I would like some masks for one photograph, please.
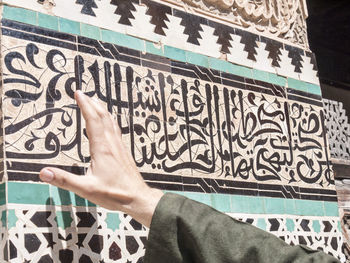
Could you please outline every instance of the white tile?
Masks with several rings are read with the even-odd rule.
[[[172,16],[167,16],[169,17],[169,21],[165,21],[166,24],[168,28],[164,28],[164,31],[166,35],[161,40],[163,44],[182,49],[186,50],[187,47],[188,49],[188,41],[187,43],[188,36],[184,34],[185,27],[181,25],[180,24],[182,19],[178,17]]]
[[[156,26],[150,23],[151,18],[152,17],[146,14],[147,9],[147,5],[135,5],[136,11],[137,12],[133,12],[135,19],[130,19],[132,26],[128,27],[127,28],[127,34],[148,40],[150,41],[157,42],[160,40],[161,36],[155,33],[154,34],[155,27]]]
[[[228,61],[237,64],[253,68],[253,63],[254,61],[248,59],[248,52],[244,50],[245,46],[244,44],[240,43],[241,39],[241,36],[235,34],[231,34],[232,38],[230,42],[232,47],[229,48],[230,54],[227,54],[227,57]]]
[[[258,69],[263,71],[267,71],[273,73],[277,73],[272,65],[272,60],[273,59],[269,58],[268,59],[269,53],[266,49],[265,51],[266,45],[266,43],[261,42],[257,42],[258,48],[256,49],[257,51],[257,55],[255,55],[257,61],[253,63],[253,68]]]
[[[298,73],[294,71],[296,66],[292,65],[292,59],[288,57],[289,52],[286,50],[285,49],[281,49],[281,53],[280,57],[281,61],[279,62],[280,66],[281,67],[276,67],[277,74],[279,75],[293,78],[298,79],[299,77]]]
[[[196,50],[195,51],[202,54],[212,57],[219,58],[221,54],[220,50],[222,45],[218,44],[217,45],[218,36],[214,36],[214,28],[205,25],[201,25],[203,31],[200,31],[201,39],[198,39],[200,46],[197,46]]]
[[[319,85],[319,80],[317,76],[317,70],[316,72],[313,68],[314,66],[311,62],[311,58],[307,56],[302,56],[303,61],[302,62],[302,67],[301,69],[302,73],[298,75],[300,76],[300,80],[308,82]]]

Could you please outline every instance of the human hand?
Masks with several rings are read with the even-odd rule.
[[[86,176],[79,176],[54,167],[46,167],[40,171],[40,179],[43,181],[64,189],[74,192],[80,196],[96,204],[111,210],[118,210],[128,214],[149,228],[155,208],[163,194],[160,190],[150,188],[143,180],[130,153],[123,143],[121,137],[121,132],[119,127],[110,114],[98,101],[94,101],[80,91],[75,91],[75,98],[86,122],[86,129],[89,140],[89,144],[91,159],[91,163],[87,171]]]

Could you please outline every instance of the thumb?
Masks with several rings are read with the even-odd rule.
[[[88,178],[84,176],[84,180],[82,180],[81,176],[76,175],[68,172],[61,169],[49,167],[48,167],[41,169],[39,176],[42,181],[45,182],[49,183],[53,185],[61,188],[67,190],[77,193],[79,195],[83,195],[83,194],[88,186],[87,182]]]

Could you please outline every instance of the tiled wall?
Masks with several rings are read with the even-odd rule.
[[[1,41],[3,83],[2,104],[3,118],[4,166],[2,214],[3,234],[0,249],[5,251],[3,260],[16,262],[141,262],[148,230],[126,215],[105,210],[71,193],[39,182],[38,173],[41,168],[49,164],[83,175],[89,160],[88,143],[84,130],[84,122],[73,98],[73,91],[81,88],[86,94],[97,96],[116,117],[122,129],[123,139],[128,145],[143,176],[149,184],[167,191],[174,191],[210,205],[220,210],[272,233],[292,244],[305,244],[315,249],[322,249],[344,261],[337,203],[326,135],[322,100],[313,53],[308,51],[236,28],[229,27],[209,19],[192,15],[171,6],[151,1],[56,1],[56,6],[41,5],[36,1],[12,0],[2,6]]]

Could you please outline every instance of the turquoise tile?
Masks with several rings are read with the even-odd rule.
[[[285,87],[287,83],[287,79],[284,77],[282,77],[272,73],[269,73],[269,81],[270,83]]]
[[[325,200],[324,205],[324,210],[325,216],[339,216],[339,212],[338,203],[336,202],[326,202]]]
[[[208,57],[200,54],[188,51],[186,51],[186,62],[196,65],[203,66],[201,67],[209,68],[209,61]]]
[[[266,223],[265,219],[263,218],[259,218],[257,222],[257,227],[265,231],[266,231],[267,224]]]
[[[118,45],[145,52],[145,43],[143,40],[133,37],[129,36],[116,32],[108,30],[102,29],[101,30],[101,36],[103,41],[116,44]]]
[[[37,12],[21,8],[10,7],[6,5],[3,6],[3,11],[2,18],[4,18],[21,22],[33,25],[37,25]]]
[[[169,58],[175,60],[183,62],[186,62],[186,52],[184,50],[168,46],[165,45],[164,48],[164,55]]]
[[[295,200],[293,199],[286,199],[284,200],[285,206],[285,213],[291,215],[297,215],[297,212],[295,204]]]
[[[14,227],[16,227],[16,222],[17,224],[18,219],[15,213],[15,210],[13,209],[9,209],[8,212],[7,219],[8,229],[10,229]]]
[[[77,22],[63,18],[59,18],[59,30],[62,32],[76,35],[80,35],[80,24],[81,23]]]
[[[74,195],[72,192],[59,188],[55,186],[50,186],[50,196],[54,205],[71,205],[74,199]]]
[[[266,197],[265,199],[264,197],[265,210],[267,214],[285,214],[285,206],[284,199],[278,198],[272,198]]]
[[[99,28],[95,26],[90,25],[83,23],[81,23],[80,26],[81,35],[86,37],[98,40],[101,40],[101,33]]]
[[[263,198],[259,197],[251,197],[247,200],[249,200],[249,203],[250,213],[257,214],[266,214],[264,201]]]
[[[55,186],[50,186],[50,195],[52,202],[52,204],[57,205],[67,205],[80,206],[87,207],[85,206],[91,207],[95,207],[97,206],[93,203],[79,196],[72,192],[59,188]]]
[[[231,63],[224,60],[209,57],[209,64],[210,68],[224,72],[229,73],[231,69],[232,65]]]
[[[294,221],[292,219],[288,218],[286,220],[286,225],[287,231],[292,232],[294,231],[295,227]]]
[[[321,226],[319,220],[313,220],[312,226],[314,231],[314,232],[319,233],[320,233],[321,229]]]
[[[161,56],[165,56],[164,55],[163,49],[161,45],[157,45],[154,43],[150,42],[146,41],[148,42],[145,42],[146,46],[146,52],[149,53]]]
[[[307,216],[324,216],[324,208],[323,201],[319,201],[301,200],[295,200],[296,206],[296,208],[298,215]]]
[[[0,205],[2,205],[6,204],[6,183],[2,183],[1,185],[0,183]]]
[[[270,81],[269,77],[269,73],[267,72],[255,69],[252,69],[253,80],[254,79],[266,82],[269,82]]]
[[[185,196],[191,199],[196,201],[207,205],[212,206],[210,194],[201,193],[189,192],[184,192],[184,196]]]
[[[288,78],[288,87],[291,88],[302,91],[307,92],[308,92],[308,87],[307,83],[302,81],[291,78]]]
[[[186,196],[185,192],[181,191],[173,191],[165,190],[164,193],[170,193],[177,194],[182,196]]]
[[[307,87],[308,93],[310,93],[322,96],[321,87],[319,85],[311,84],[313,83],[308,83],[308,89]]]
[[[251,78],[253,78],[252,71],[252,69],[245,67],[234,64],[232,64],[232,66],[228,69],[230,70],[229,73],[230,73],[244,77]]]
[[[231,203],[230,205],[231,200],[230,195],[222,194],[210,194],[211,198],[211,203],[214,208],[222,212],[230,212],[231,208]]]
[[[88,206],[88,200],[85,199],[76,194],[74,194],[73,203],[76,206]]]
[[[24,183],[14,182],[8,182],[8,203],[25,204],[37,204],[46,205],[51,204],[50,193],[49,185],[47,184]]]
[[[1,219],[2,227],[6,228],[7,226],[7,210],[3,210],[1,214]]]
[[[87,201],[87,206],[90,207],[97,207],[99,206],[93,203],[88,200]]]
[[[120,228],[120,224],[121,222],[119,217],[119,213],[107,213],[106,219],[105,221],[107,225],[107,229],[108,228],[114,231]]]
[[[240,195],[232,195],[231,198],[231,212],[236,213],[250,213],[250,206],[249,197]]]
[[[38,24],[41,28],[42,27],[50,29],[57,31],[59,30],[59,28],[58,17],[52,16],[46,14],[40,13],[38,13]]]

